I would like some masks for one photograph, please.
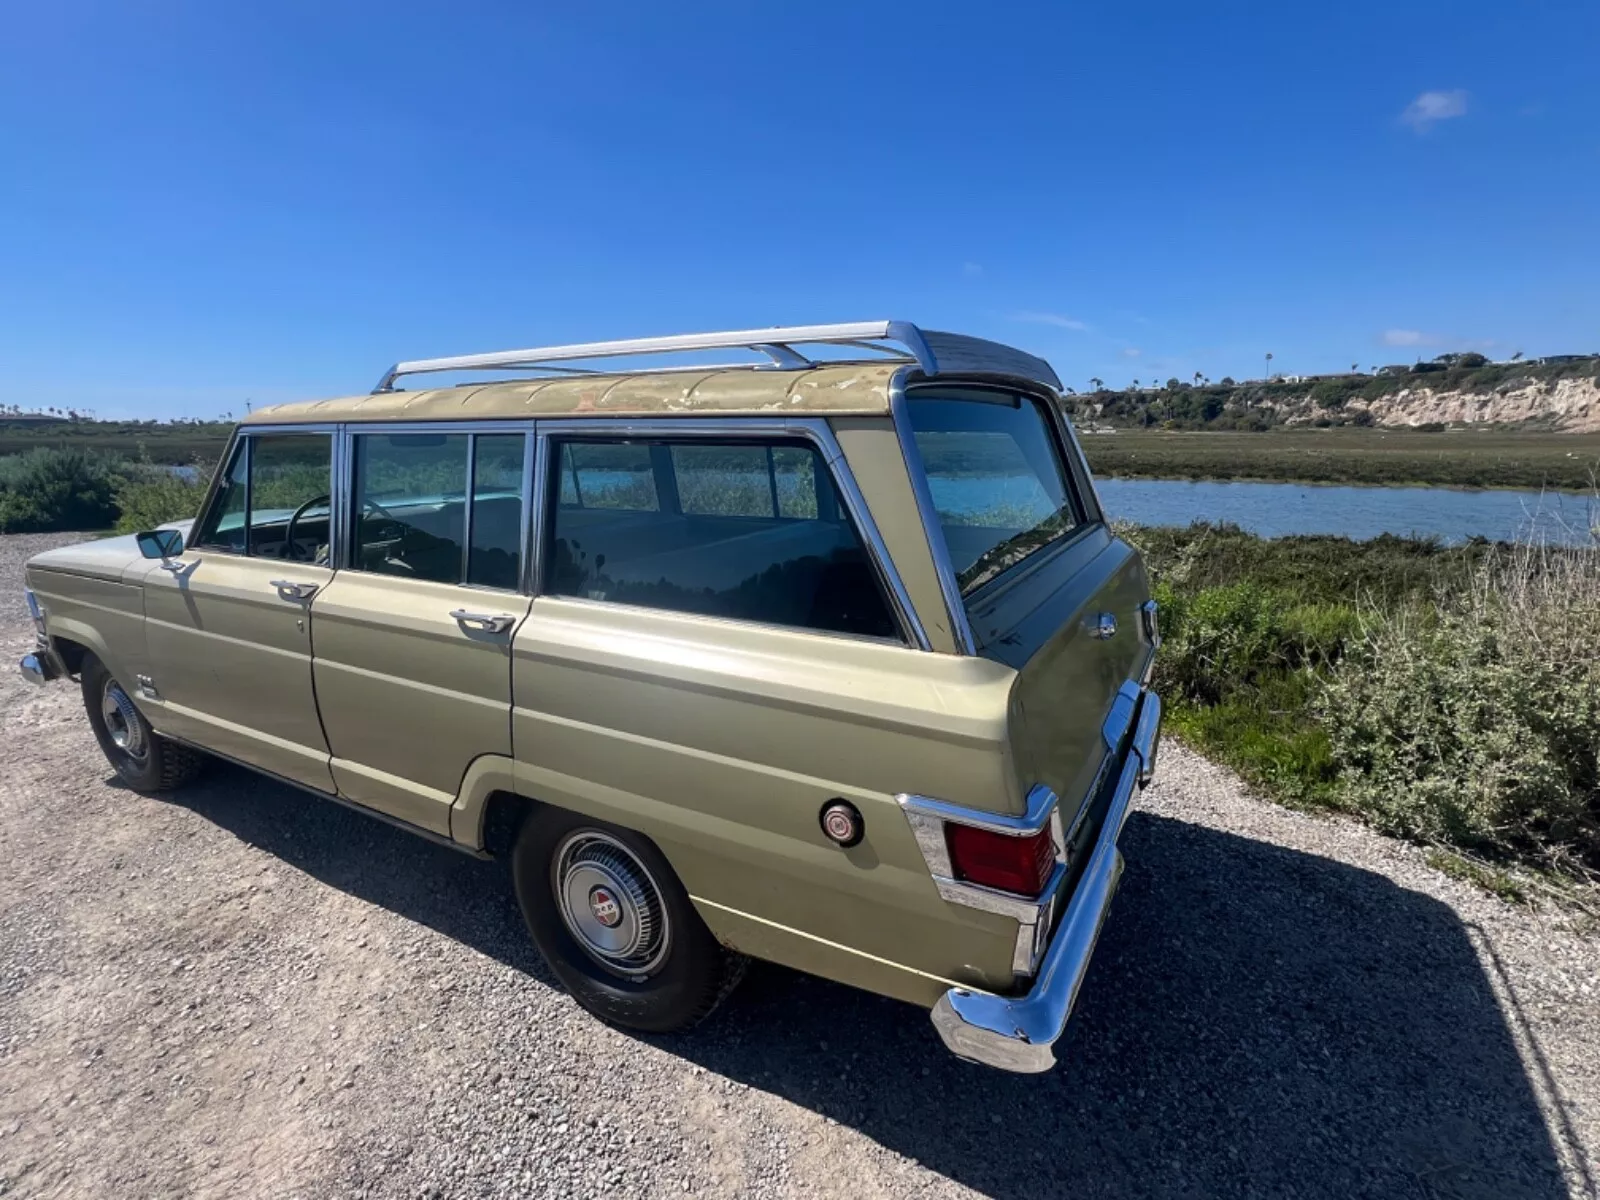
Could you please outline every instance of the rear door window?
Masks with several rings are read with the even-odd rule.
[[[522,556],[525,443],[523,434],[399,433],[374,432],[355,435],[352,569],[404,578],[514,590],[519,586]]]
[[[909,398],[907,408],[913,438],[922,462],[940,529],[963,596],[972,593],[1009,568],[1064,537],[1083,523],[1083,512],[1072,487],[1051,422],[1040,402],[1026,396],[987,393],[923,394]]]

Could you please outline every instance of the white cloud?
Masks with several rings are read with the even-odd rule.
[[[1136,347],[1127,347],[1122,350],[1123,357],[1132,359],[1140,357],[1142,351]]]
[[[1063,329],[1079,332],[1087,331],[1089,327],[1084,321],[1053,313],[1034,311],[1025,311],[1012,314],[1012,319],[1021,322],[1049,325]]]
[[[1468,93],[1464,90],[1457,89],[1446,91],[1426,91],[1419,95],[1402,113],[1399,118],[1402,123],[1408,125],[1418,134],[1426,133],[1436,122],[1465,116],[1468,110]]]
[[[1403,329],[1389,329],[1384,331],[1380,338],[1383,344],[1390,346],[1421,346],[1427,339],[1420,331]]]
[[[962,271],[965,276],[970,277],[975,277],[983,275],[983,268],[981,264],[969,260],[962,263]]]

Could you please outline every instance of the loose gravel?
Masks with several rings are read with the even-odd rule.
[[[945,1054],[922,1011],[774,967],[758,966],[718,1016],[690,1036],[642,1039],[603,1026],[577,1008],[540,963],[524,935],[504,871],[237,769],[218,766],[193,788],[159,801],[120,788],[93,743],[73,684],[32,689],[6,663],[0,674],[0,1194],[7,1197],[904,1196],[1255,1196],[1552,1197],[1593,1195],[1600,1147],[1600,943],[1563,913],[1512,907],[1432,870],[1418,851],[1347,822],[1298,815],[1253,798],[1232,776],[1173,744],[1124,834],[1128,869],[1055,1073],[1018,1078],[964,1064]],[[23,559],[66,538],[0,537],[0,646],[14,658],[32,642],[20,591]]]

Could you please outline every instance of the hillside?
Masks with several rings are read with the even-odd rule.
[[[1431,362],[1386,367],[1375,373],[1234,383],[1230,378],[1215,384],[1201,378],[1189,384],[1172,378],[1165,385],[1115,391],[1102,388],[1070,396],[1080,421],[1086,426],[1252,431],[1282,426],[1371,425],[1400,428],[1434,428],[1451,425],[1499,425],[1575,433],[1600,432],[1600,356],[1566,357],[1529,363],[1488,363],[1478,355],[1445,355]]]

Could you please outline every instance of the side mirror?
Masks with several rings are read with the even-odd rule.
[[[162,529],[136,533],[136,540],[142,556],[147,559],[159,559],[168,560],[182,555],[184,551],[184,539],[181,531],[173,529]]]

